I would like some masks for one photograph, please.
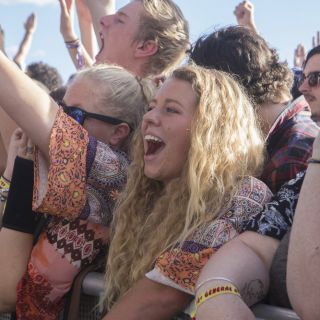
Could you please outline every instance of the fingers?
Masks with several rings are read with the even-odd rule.
[[[22,132],[22,134],[19,146],[18,152],[18,156],[19,156],[26,159],[33,160],[33,156],[34,146],[32,142],[24,132]]]
[[[26,154],[26,158],[30,160],[33,160],[34,152],[34,145],[30,139],[28,137],[27,141]]]

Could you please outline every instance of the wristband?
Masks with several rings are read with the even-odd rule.
[[[210,299],[223,294],[229,294],[236,295],[240,297],[241,297],[240,293],[236,286],[229,284],[230,285],[220,286],[216,286],[212,288],[207,290],[201,294],[196,298],[195,304],[195,308],[194,312],[192,312],[191,316],[192,320],[196,320],[196,312],[199,307],[200,306],[209,299]]]
[[[65,44],[68,49],[76,49],[76,57],[77,65],[78,69],[82,69],[85,65],[84,61],[84,57],[81,50],[81,43],[79,39],[77,37],[77,39],[70,41],[65,41]]]

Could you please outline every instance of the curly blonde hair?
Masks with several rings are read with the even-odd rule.
[[[244,175],[256,175],[262,166],[264,150],[263,141],[251,103],[234,79],[223,72],[210,70],[194,66],[188,66],[175,70],[170,78],[186,81],[191,84],[197,99],[197,106],[191,128],[191,144],[187,160],[180,177],[173,180],[165,186],[161,182],[150,179],[144,175],[143,142],[141,134],[137,134],[134,139],[133,161],[129,171],[127,185],[119,200],[114,216],[112,241],[107,262],[105,299],[108,308],[151,269],[155,260],[164,250],[168,250],[184,240],[204,222],[216,219],[224,203],[226,197],[230,198],[236,192],[238,183]]]

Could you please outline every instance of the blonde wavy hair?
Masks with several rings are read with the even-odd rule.
[[[96,110],[103,114],[112,116],[128,122],[133,130],[130,134],[126,144],[123,149],[128,149],[131,140],[134,132],[138,127],[148,104],[155,92],[156,88],[155,82],[148,78],[142,79],[139,78],[122,67],[116,65],[104,64],[99,64],[79,71],[71,81],[86,81],[92,92],[93,102]]]
[[[163,251],[174,247],[186,239],[203,223],[217,218],[226,198],[231,198],[236,191],[239,181],[246,175],[257,175],[263,162],[264,152],[263,140],[251,103],[235,80],[223,72],[194,66],[175,69],[170,78],[186,81],[191,84],[198,102],[191,128],[191,144],[187,160],[180,177],[175,179],[165,186],[160,182],[144,176],[143,145],[141,134],[135,135],[133,161],[129,171],[127,185],[119,200],[114,216],[112,241],[107,262],[105,299],[105,303],[108,308],[151,269],[155,260]]]
[[[189,26],[180,9],[172,0],[133,0],[142,2],[144,10],[141,16],[139,29],[136,36],[135,41],[154,40],[158,46],[158,50],[155,55],[151,56],[149,62],[143,67],[146,74],[157,75],[161,73],[165,73],[177,66],[185,56],[186,51],[189,47]]]

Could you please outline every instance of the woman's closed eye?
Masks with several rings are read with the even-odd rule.
[[[165,109],[166,112],[171,113],[179,113],[178,109],[172,106],[166,106]]]

